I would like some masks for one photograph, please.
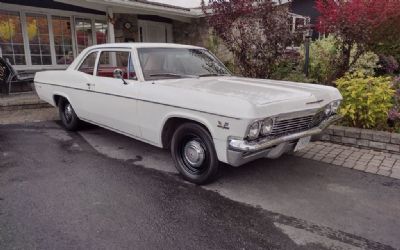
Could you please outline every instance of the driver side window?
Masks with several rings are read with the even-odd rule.
[[[136,79],[136,75],[134,67],[132,61],[131,57],[131,53],[127,51],[102,51],[100,55],[99,61],[96,74],[97,76],[104,77],[114,78],[114,71],[118,69],[122,71],[124,79]]]

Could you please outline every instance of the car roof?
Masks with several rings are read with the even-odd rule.
[[[88,48],[91,49],[112,48],[116,47],[121,48],[121,47],[128,48],[177,48],[198,49],[203,49],[202,47],[187,45],[171,43],[138,43],[133,42],[129,43],[110,43],[92,46]]]

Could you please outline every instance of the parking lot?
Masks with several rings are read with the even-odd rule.
[[[67,133],[54,121],[16,125],[1,125],[0,133],[0,249],[39,249],[105,249],[118,248],[157,249],[330,249],[400,249],[400,181],[389,177],[374,175],[321,162],[288,155],[276,160],[259,160],[239,168],[234,168],[223,165],[220,178],[215,183],[200,187],[183,181],[178,175],[173,165],[169,152],[94,126],[87,126],[78,133]]]

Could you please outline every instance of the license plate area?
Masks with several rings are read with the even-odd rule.
[[[295,150],[294,148],[294,152],[295,152],[299,151],[303,149],[310,143],[311,137],[312,136],[308,136],[306,137],[300,138],[296,145]]]

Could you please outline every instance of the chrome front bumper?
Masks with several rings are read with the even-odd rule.
[[[254,142],[250,142],[242,139],[230,138],[228,140],[228,146],[227,155],[228,163],[233,166],[239,166],[256,159],[263,158],[277,158],[286,152],[291,151],[294,147],[298,139],[305,137],[319,134],[325,130],[328,126],[341,119],[341,116],[335,115],[325,120],[318,126],[305,131],[300,132],[283,136],[278,138],[272,139],[266,139]]]

